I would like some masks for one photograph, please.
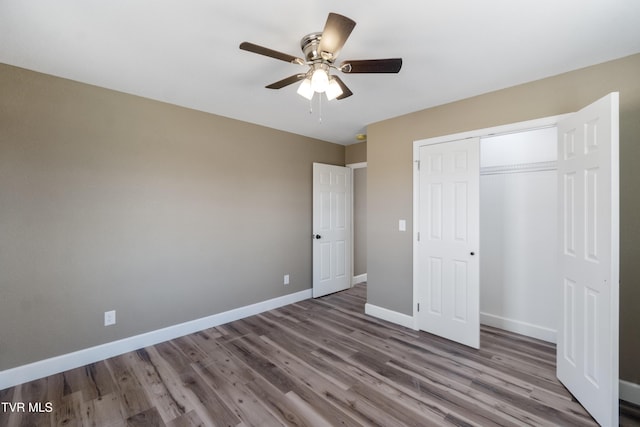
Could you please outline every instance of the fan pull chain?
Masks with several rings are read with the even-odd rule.
[[[319,94],[318,97],[318,110],[319,114],[318,121],[321,125],[322,121],[322,94]]]

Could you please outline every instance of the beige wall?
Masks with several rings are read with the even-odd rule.
[[[367,181],[366,172],[366,168],[354,169],[353,177],[354,185],[354,213],[354,276],[358,276],[367,273],[367,267],[366,260],[367,256],[366,225],[367,214],[366,189]],[[345,147],[345,163],[350,164],[363,163],[367,161],[366,153],[367,145],[366,141],[361,143],[352,144]]]
[[[309,288],[311,284],[311,216],[312,161],[344,165],[345,147],[66,80],[0,64],[0,370],[139,334]],[[117,309],[117,325],[103,327],[103,312]],[[291,285],[283,287],[283,274],[290,274]]]
[[[354,247],[354,276],[359,276],[367,273],[367,243],[366,239],[367,221],[367,168],[358,168],[353,170],[353,206],[354,208],[353,213],[354,233],[353,231]]]
[[[365,162],[367,161],[367,142],[362,142],[360,143],[353,144],[345,147],[345,164],[351,164]]]
[[[633,56],[425,110],[370,125],[367,130],[368,198],[368,302],[395,311],[408,314],[412,313],[412,142],[416,140],[544,117],[575,111],[612,91],[620,91],[621,252],[620,295],[621,306],[620,327],[620,371],[622,379],[640,384],[640,336],[636,330],[640,320],[640,312],[637,308],[640,301],[640,214],[640,193],[637,188],[640,181],[640,92],[640,54]],[[397,232],[398,219],[407,219],[408,229],[406,233]]]

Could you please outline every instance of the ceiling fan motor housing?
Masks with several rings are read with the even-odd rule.
[[[323,59],[318,49],[322,36],[322,32],[317,32],[308,34],[301,39],[300,45],[303,52],[305,56],[306,61],[311,62],[317,61]]]

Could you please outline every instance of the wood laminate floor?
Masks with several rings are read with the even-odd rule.
[[[349,290],[318,299],[305,301],[1,391],[0,402],[42,402],[44,413],[0,411],[0,426],[183,426],[204,425],[227,426],[436,426],[595,425],[594,421],[555,378],[555,345],[488,327],[482,327],[481,350],[474,350],[422,332],[417,332],[364,315],[366,286],[359,285]],[[631,406],[624,406],[621,425],[638,425],[640,411]]]

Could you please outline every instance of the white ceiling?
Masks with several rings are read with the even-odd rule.
[[[366,1],[310,0],[233,1],[207,0],[0,0],[0,62],[320,139],[343,144],[356,143],[355,136],[373,122],[640,52],[640,0],[372,0]],[[324,102],[310,114],[308,101],[296,94],[297,83],[280,90],[267,90],[263,86],[307,69],[302,67],[237,49],[241,41],[248,41],[300,57],[299,41],[306,33],[322,31],[328,12],[340,13],[358,22],[337,60],[403,57],[403,67],[399,74],[344,74],[340,76],[355,95],[340,101]]]

